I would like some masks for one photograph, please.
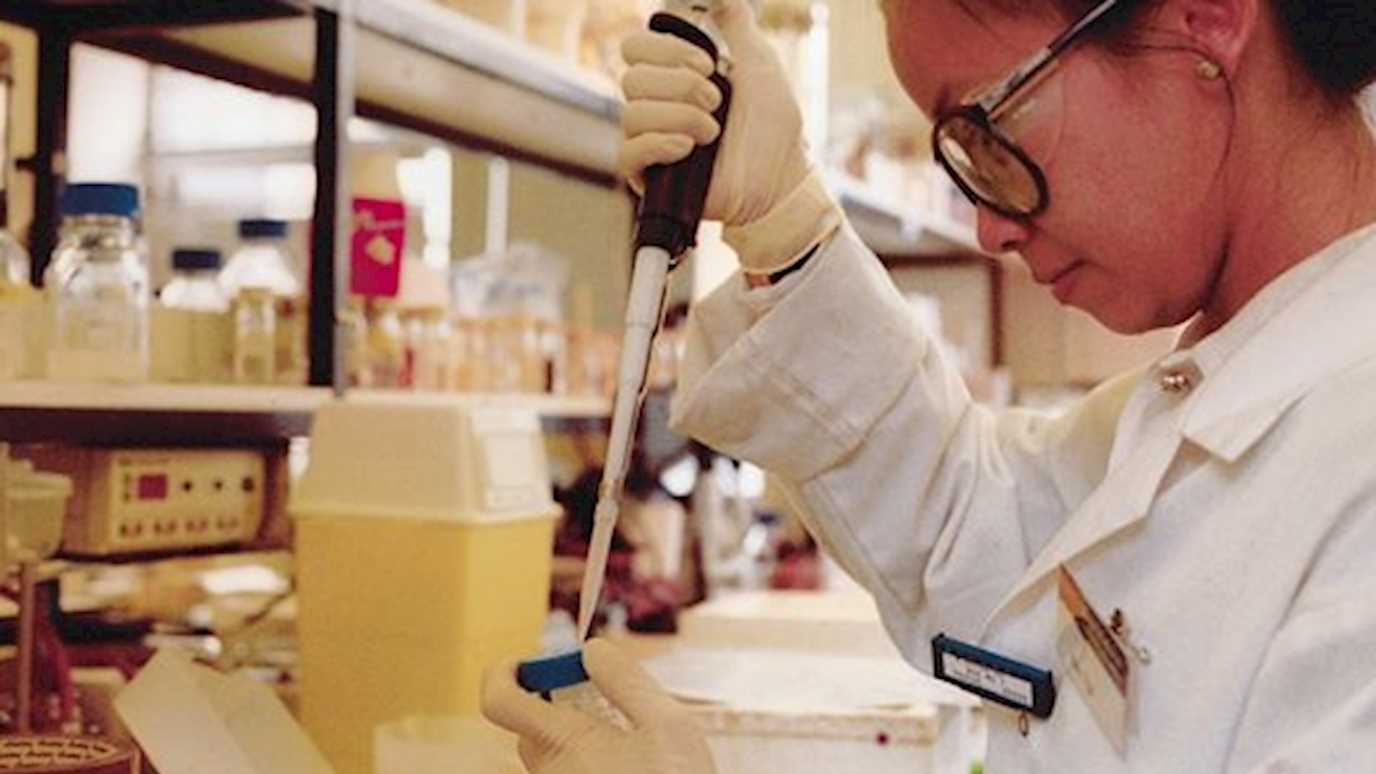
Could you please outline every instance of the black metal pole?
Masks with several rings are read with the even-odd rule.
[[[347,188],[347,126],[354,112],[354,25],[351,0],[340,0],[336,11],[316,9],[316,59],[313,95],[318,118],[315,158],[317,184],[313,222],[310,285],[309,325],[310,385],[331,386],[340,394],[346,383],[344,368],[344,345],[339,313],[348,295],[351,204]]]
[[[35,285],[41,285],[44,272],[56,243],[59,218],[59,196],[65,173],[65,153],[67,138],[68,91],[72,40],[68,31],[62,28],[48,27],[38,30],[38,65],[36,111],[36,143],[34,156],[26,165],[34,175],[34,212],[29,234],[29,248],[32,255],[31,278]]]

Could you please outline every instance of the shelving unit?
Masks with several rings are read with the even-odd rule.
[[[534,47],[438,5],[418,0],[10,0],[0,4],[0,19],[32,27],[39,37],[38,149],[24,164],[35,176],[35,219],[30,239],[37,282],[56,235],[58,194],[64,163],[70,47],[77,42],[88,43],[264,91],[309,100],[318,114],[318,135],[312,150],[319,185],[312,228],[310,335],[310,383],[318,388],[340,385],[336,326],[337,290],[347,285],[348,203],[341,184],[348,162],[343,128],[354,114],[462,145],[528,161],[613,188],[621,102],[614,86]],[[274,392],[262,393],[245,409],[196,410],[229,398],[212,388],[148,388],[151,394],[170,389],[191,401],[191,408],[109,406],[100,395],[93,404],[48,405],[44,396],[76,394],[61,388],[26,395],[24,388],[0,390],[0,430],[33,435],[36,424],[64,426],[64,416],[121,433],[154,423],[145,420],[177,410],[209,432],[243,427],[241,434],[299,432],[309,411],[273,408]],[[978,254],[973,231],[942,217],[913,212],[876,194],[859,181],[834,173],[827,180],[863,236],[880,255]],[[305,392],[284,399],[289,407],[310,403]],[[4,395],[35,401],[23,406]]]
[[[614,165],[621,104],[613,85],[573,69],[564,61],[446,8],[416,0],[353,0],[352,18],[358,33],[352,76],[356,79],[357,114],[463,145],[526,160],[607,186],[615,186]],[[282,95],[309,98],[316,54],[310,17],[294,16],[247,23],[152,29],[110,30],[91,36],[90,42],[147,59]],[[306,0],[313,13],[338,13],[343,4],[338,0]]]
[[[972,256],[983,255],[973,229],[937,212],[925,212],[888,199],[854,178],[839,172],[831,172],[826,177],[827,185],[840,202],[852,224],[868,246],[878,254],[899,256],[968,254]]]
[[[309,435],[314,411],[334,397],[327,388],[287,388],[184,385],[90,385],[37,382],[0,384],[0,438],[16,443],[55,442],[185,446],[188,442],[221,445],[275,443]],[[607,399],[540,395],[469,395],[416,393],[413,400],[459,400],[526,407],[538,413],[546,425],[552,428],[603,422],[610,416],[610,403]]]
[[[15,0],[0,4],[0,19],[31,27],[39,37],[38,148],[24,164],[35,175],[35,216],[30,238],[34,278],[39,283],[55,239],[66,136],[66,110],[71,49],[75,42],[92,44],[264,91],[310,100],[319,116],[314,151],[318,187],[312,231],[310,333],[310,384],[330,387],[342,383],[336,340],[337,289],[347,286],[348,203],[341,184],[347,169],[347,144],[342,127],[356,114],[472,148],[488,150],[612,187],[620,104],[611,86],[572,72],[558,60],[455,13],[412,0]]]

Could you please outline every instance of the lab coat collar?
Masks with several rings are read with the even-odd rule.
[[[1061,565],[1115,534],[1145,518],[1179,448],[1182,439],[1177,432],[1156,433],[1133,450],[1126,463],[1115,468],[1036,557],[1021,578],[985,622],[983,632],[987,633],[991,624],[1021,596]]]
[[[1376,326],[1376,226],[1343,239],[1305,263],[1300,271],[1258,295],[1261,304],[1192,348],[1174,353],[1147,374],[1154,381],[1164,371],[1190,368],[1199,385],[1188,403],[1180,431],[1167,428],[1146,435],[1121,465],[1117,465],[1034,560],[1020,580],[985,622],[985,634],[994,621],[1057,567],[1146,517],[1180,447],[1186,439],[1228,462],[1237,460],[1298,400],[1324,377],[1376,351],[1376,340],[1362,334]]]
[[[1216,457],[1230,463],[1239,459],[1297,402],[1325,378],[1358,361],[1376,353],[1376,340],[1369,332],[1376,329],[1376,225],[1343,238],[1277,280],[1277,288],[1268,288],[1256,298],[1266,308],[1257,320],[1239,320],[1236,329],[1231,322],[1195,346],[1204,357],[1216,336],[1223,345],[1219,364],[1200,362],[1204,374],[1196,394],[1188,405],[1181,430],[1184,437]],[[1270,298],[1263,296],[1273,290],[1279,291]],[[1227,341],[1242,334],[1240,342]]]

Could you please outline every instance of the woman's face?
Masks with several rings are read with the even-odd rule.
[[[1226,254],[1222,166],[1229,137],[1226,110],[1196,73],[1199,56],[1177,51],[1115,56],[1084,42],[1063,54],[1051,79],[1029,94],[1029,105],[1006,128],[1046,174],[1051,200],[1046,212],[1027,222],[1015,221],[980,208],[978,230],[982,246],[991,251],[1017,250],[1038,282],[1048,285],[1060,302],[1082,309],[1113,330],[1130,334],[1184,322],[1208,301]],[[953,0],[891,0],[885,4],[891,57],[907,92],[929,117],[960,102],[963,97],[996,81],[1062,31],[1070,22],[1054,14],[1009,16],[969,2],[980,18],[972,17]]]

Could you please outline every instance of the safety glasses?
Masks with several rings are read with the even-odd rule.
[[[1059,56],[1118,5],[1123,0],[1104,0],[1000,81],[939,116],[933,131],[934,156],[971,202],[1013,219],[1033,218],[1043,212],[1049,204],[1049,192],[1043,171],[1000,125],[1000,120],[1014,113],[1053,70]]]

